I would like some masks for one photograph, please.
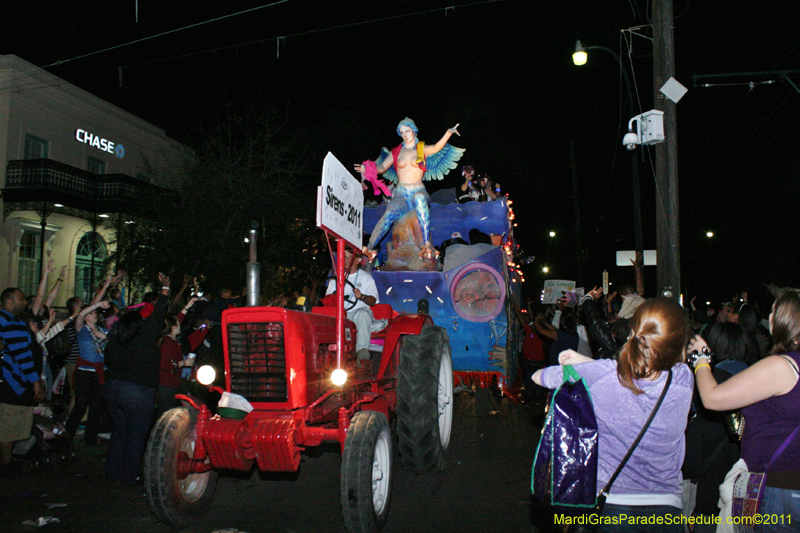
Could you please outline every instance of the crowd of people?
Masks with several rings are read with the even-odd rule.
[[[37,294],[30,297],[17,288],[6,288],[0,295],[0,347],[2,351],[2,375],[0,379],[0,476],[21,474],[20,463],[13,460],[15,453],[24,454],[34,440],[43,436],[36,434],[33,422],[44,406],[73,454],[75,439],[82,438],[89,450],[108,439],[107,481],[124,485],[135,485],[141,481],[141,459],[151,427],[161,414],[179,404],[175,394],[198,391],[192,377],[195,364],[220,364],[222,360],[220,318],[224,309],[242,304],[240,300],[225,289],[215,298],[203,297],[196,279],[186,275],[179,290],[173,292],[170,277],[159,274],[158,291],[145,293],[139,302],[127,304],[125,290],[126,273],[122,271],[107,277],[87,304],[76,296],[66,300],[66,317],[59,317],[53,305],[59,294],[66,270],[62,269],[46,298],[49,278],[55,270],[51,261],[44,268]]]
[[[707,312],[695,309],[695,298],[685,310],[673,298],[644,298],[641,282],[609,295],[597,287],[579,300],[564,298],[547,314],[519,313],[525,332],[521,365],[526,381],[526,403],[542,404],[544,396],[530,381],[549,389],[558,389],[563,379],[561,365],[572,365],[589,386],[598,426],[598,493],[605,486],[648,418],[664,388],[668,387],[664,402],[628,463],[623,468],[610,491],[602,515],[608,517],[663,517],[662,525],[603,524],[599,531],[683,531],[688,516],[693,518],[692,532],[735,531],[730,523],[733,482],[740,472],[766,472],[766,487],[759,513],[784,517],[776,523],[757,524],[754,531],[794,531],[797,526],[788,522],[800,515],[800,415],[800,289],[768,287],[774,299],[771,309],[760,309],[749,301],[745,292]]]
[[[521,358],[527,404],[543,403],[533,382],[551,390],[562,384],[561,365],[572,365],[590,388],[599,430],[598,491],[604,487],[666,388],[663,405],[612,488],[603,513],[607,516],[672,516],[683,513],[696,519],[692,532],[717,531],[716,518],[729,514],[733,480],[742,471],[767,471],[762,513],[800,517],[800,385],[800,289],[768,287],[775,300],[769,310],[751,303],[744,291],[709,313],[696,309],[692,298],[686,310],[669,297],[645,298],[639,261],[635,262],[636,282],[608,295],[596,287],[580,299],[566,295],[546,313],[534,315],[530,300],[527,313],[517,309],[525,334]],[[192,389],[192,368],[204,363],[220,364],[222,356],[220,321],[223,309],[242,304],[228,289],[212,299],[201,297],[197,281],[187,275],[178,291],[173,291],[170,277],[159,274],[158,291],[147,293],[135,304],[126,303],[125,272],[109,275],[88,304],[76,297],[66,300],[67,315],[61,318],[53,307],[67,270],[63,267],[48,293],[49,278],[55,271],[52,261],[45,266],[37,294],[28,297],[17,287],[0,292],[0,341],[2,345],[2,375],[0,381],[0,475],[15,475],[14,445],[31,438],[34,407],[56,398],[65,406],[63,424],[70,443],[81,435],[87,446],[97,446],[102,434],[108,433],[107,481],[131,486],[139,481],[142,455],[150,429],[160,414],[177,405],[175,394]],[[790,524],[759,525],[756,531],[790,531]],[[353,295],[357,301],[373,297],[361,283]],[[313,306],[317,290],[304,289]],[[287,306],[290,299],[280,297],[271,304]],[[611,532],[626,529],[615,526],[603,527]]]

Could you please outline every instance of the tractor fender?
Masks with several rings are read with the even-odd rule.
[[[432,318],[426,314],[401,314],[391,320],[385,331],[384,354],[389,354],[393,353],[400,337],[407,334],[416,335],[420,334],[425,324],[433,324]]]

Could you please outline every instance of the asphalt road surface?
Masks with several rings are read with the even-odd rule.
[[[205,518],[187,527],[168,526],[158,522],[149,510],[142,487],[109,487],[103,480],[105,444],[89,449],[79,442],[76,446],[77,457],[72,465],[35,467],[30,463],[23,463],[25,474],[0,480],[0,531],[9,532],[54,531],[120,533],[176,533],[345,532],[339,501],[339,473],[341,458],[337,445],[314,449],[304,453],[299,472],[290,474],[234,473],[221,475],[214,502]],[[553,516],[532,503],[530,488],[531,465],[543,417],[541,408],[516,405],[506,399],[490,397],[490,415],[477,417],[473,396],[465,392],[456,396],[454,421],[448,466],[444,472],[427,475],[414,475],[401,466],[395,450],[394,472],[389,517],[383,532],[550,532]],[[35,528],[22,523],[49,515],[61,521]]]

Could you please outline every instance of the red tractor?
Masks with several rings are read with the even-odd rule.
[[[402,464],[417,473],[439,471],[445,467],[453,417],[453,373],[448,334],[425,314],[396,314],[387,303],[372,307],[375,318],[389,318],[388,326],[371,338],[383,346],[378,364],[359,366],[355,353],[356,325],[347,318],[343,292],[338,290],[335,307],[315,307],[309,312],[273,307],[244,307],[225,311],[222,319],[225,391],[246,398],[254,408],[247,413],[219,408],[219,415],[194,397],[180,395],[183,405],[164,414],[153,428],[145,454],[145,486],[149,505],[160,521],[180,526],[205,513],[213,499],[219,469],[289,472],[298,470],[303,449],[337,441],[342,451],[340,498],[345,525],[350,532],[375,531],[386,521],[390,496],[394,437],[391,430],[393,420]],[[336,238],[337,287],[345,286],[345,239]]]

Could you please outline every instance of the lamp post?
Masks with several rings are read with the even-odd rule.
[[[577,39],[573,56],[573,61],[576,66],[581,66],[587,63],[588,57],[587,50],[602,50],[611,54],[618,63],[626,86],[629,108],[629,114],[631,118],[636,115],[632,90],[629,76],[618,54],[609,48],[600,46],[583,46],[580,40]],[[634,214],[635,246],[637,252],[643,252],[643,240],[641,216],[641,209],[640,186],[638,161],[636,152],[631,152],[631,164]]]

